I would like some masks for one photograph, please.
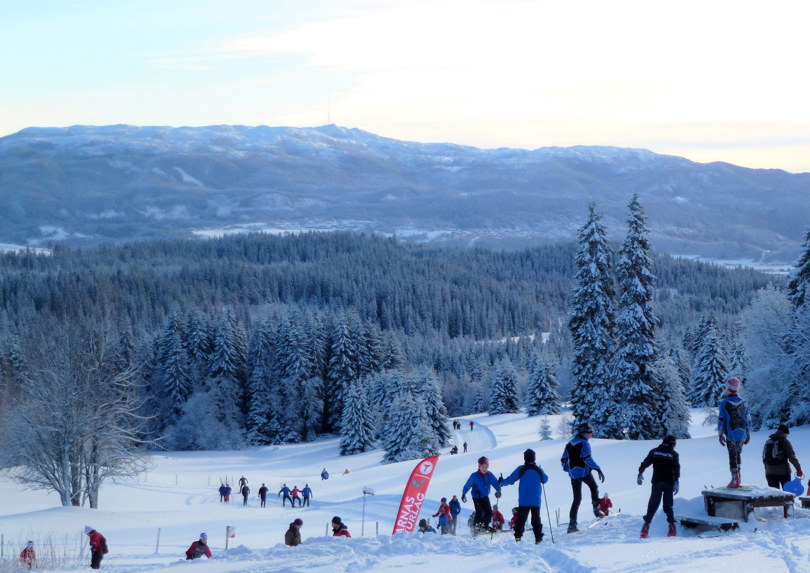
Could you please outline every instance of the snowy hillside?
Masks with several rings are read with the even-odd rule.
[[[538,437],[540,419],[519,415],[477,416],[462,419],[462,429],[453,435],[459,446],[467,440],[469,453],[452,456],[442,453],[421,517],[429,518],[437,510],[441,496],[459,495],[480,454],[491,458],[491,471],[506,475],[523,462],[522,453],[529,446],[537,451],[537,461],[551,477],[546,491],[552,520],[550,529],[545,506],[541,511],[546,535],[543,544],[516,543],[510,534],[472,539],[464,525],[473,505],[464,503],[458,536],[390,534],[401,494],[415,461],[381,466],[381,451],[340,458],[337,439],[322,439],[314,443],[228,452],[192,452],[156,454],[152,471],[134,481],[105,484],[101,491],[100,510],[60,507],[57,494],[22,489],[0,473],[0,531],[5,541],[2,571],[9,571],[26,539],[33,539],[41,556],[53,545],[55,553],[71,555],[82,549],[84,555],[62,566],[61,570],[85,569],[88,559],[83,526],[88,523],[106,535],[110,548],[101,570],[125,572],[185,571],[191,564],[182,560],[185,549],[205,530],[215,558],[192,564],[199,571],[222,572],[443,571],[450,572],[537,571],[597,572],[740,571],[795,572],[810,571],[810,510],[795,509],[788,520],[782,518],[780,509],[757,509],[753,517],[736,532],[698,534],[679,527],[677,539],[667,538],[665,517],[659,509],[647,540],[638,539],[649,491],[649,469],[643,487],[635,483],[638,465],[655,442],[593,440],[594,457],[607,475],[601,491],[607,490],[621,515],[569,536],[556,524],[555,511],[558,507],[565,523],[571,498],[570,481],[560,468],[559,459],[565,440],[559,437],[559,415],[550,419],[556,439],[541,442]],[[693,411],[692,439],[678,442],[682,465],[680,495],[675,502],[675,513],[703,513],[701,490],[708,485],[724,485],[729,480],[726,450],[719,445],[712,428],[701,424],[707,412]],[[764,485],[760,455],[767,431],[757,432],[743,452],[743,482]],[[284,483],[301,488],[308,482],[314,494],[311,508],[284,509],[276,493]],[[239,496],[233,495],[230,504],[220,504],[217,490],[221,479],[236,480],[245,475],[252,490],[247,508]],[[799,460],[810,465],[809,430],[798,428],[790,434]],[[284,532],[295,517],[303,518],[303,545],[293,548],[283,545]],[[347,522],[353,539],[327,537],[325,528],[334,514]],[[506,487],[500,505],[506,517],[517,501],[517,487]],[[267,508],[261,509],[256,495],[263,481],[270,489]],[[236,526],[236,535],[225,552],[225,527]],[[587,525],[592,519],[584,502],[580,512],[580,525]],[[371,487],[376,495],[366,497],[364,528],[362,490]],[[324,467],[332,474],[325,482],[318,475]],[[472,432],[467,424],[471,418],[477,424]]]

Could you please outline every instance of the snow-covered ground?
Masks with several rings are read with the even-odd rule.
[[[522,451],[531,446],[550,478],[547,489],[551,527],[544,506],[542,512],[546,536],[543,544],[515,543],[511,534],[471,538],[465,525],[473,504],[465,504],[457,537],[414,534],[390,535],[404,485],[416,461],[382,466],[380,451],[340,458],[337,439],[324,439],[308,444],[224,452],[167,453],[155,455],[153,469],[136,480],[108,483],[101,489],[100,510],[60,507],[57,494],[23,489],[0,472],[0,524],[5,560],[0,570],[10,570],[26,539],[33,539],[41,555],[51,551],[62,556],[60,570],[85,569],[89,561],[83,528],[86,523],[104,533],[111,547],[101,569],[124,572],[169,572],[195,566],[201,571],[243,573],[282,572],[441,571],[445,572],[542,571],[591,572],[810,572],[810,511],[796,507],[788,519],[783,519],[781,509],[761,508],[738,531],[697,534],[679,526],[677,538],[667,538],[665,517],[660,510],[653,521],[649,539],[638,538],[649,493],[649,469],[643,486],[635,485],[638,465],[655,442],[592,441],[594,456],[607,477],[600,491],[608,491],[620,515],[570,536],[556,522],[556,509],[566,523],[571,497],[570,481],[558,465],[565,440],[559,436],[559,417],[550,417],[556,439],[541,442],[538,435],[540,419],[521,415],[475,416],[462,419],[462,431],[454,433],[460,449],[466,439],[469,453],[452,456],[442,453],[421,517],[435,514],[440,497],[458,494],[481,454],[491,458],[491,472],[507,474],[522,463]],[[680,494],[675,503],[675,513],[704,514],[701,492],[706,486],[726,484],[729,479],[726,450],[719,445],[712,428],[701,424],[706,411],[694,411],[693,439],[678,442],[682,466]],[[762,430],[743,451],[743,482],[765,485],[760,456],[768,432]],[[310,508],[282,508],[276,493],[283,483],[301,488],[308,482],[315,495]],[[217,489],[221,479],[233,482],[246,475],[252,491],[248,506],[243,508],[241,496],[233,495],[230,504],[220,504]],[[184,551],[202,530],[208,533],[214,559],[184,562]],[[809,429],[796,428],[790,435],[799,459],[810,467]],[[303,545],[294,548],[283,545],[284,532],[295,517],[303,518]],[[333,515],[339,515],[348,525],[353,539],[329,537],[326,530]],[[517,486],[505,488],[500,505],[506,517],[517,503]],[[271,489],[267,508],[260,508],[256,494],[263,481]],[[593,520],[585,501],[578,517],[582,526]],[[237,528],[225,551],[227,525]],[[366,499],[363,525],[363,488],[376,492]],[[319,477],[324,466],[332,476],[324,482]],[[477,422],[470,432],[468,420]]]

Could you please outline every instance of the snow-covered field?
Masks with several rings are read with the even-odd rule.
[[[40,554],[51,551],[62,556],[60,570],[86,569],[89,562],[83,526],[89,524],[106,535],[111,550],[102,563],[102,570],[132,572],[187,570],[226,572],[440,571],[444,572],[543,571],[588,572],[799,572],[810,571],[810,511],[796,507],[789,519],[783,519],[781,509],[761,508],[738,531],[697,534],[679,526],[677,538],[666,538],[666,520],[660,509],[653,521],[649,540],[638,538],[649,492],[650,468],[645,474],[645,485],[636,486],[638,464],[657,442],[592,441],[594,457],[607,475],[601,491],[607,490],[620,515],[570,536],[556,523],[555,510],[559,509],[565,523],[571,498],[570,481],[558,464],[565,439],[539,440],[540,420],[522,415],[476,416],[462,419],[462,431],[454,433],[458,444],[468,441],[469,453],[452,456],[442,453],[421,517],[435,514],[441,496],[459,495],[480,454],[491,458],[491,472],[507,474],[522,463],[522,451],[531,446],[550,478],[546,489],[551,519],[550,529],[545,506],[542,510],[546,536],[543,544],[515,543],[511,534],[471,538],[465,525],[473,504],[464,504],[458,537],[414,534],[391,535],[393,521],[405,483],[416,462],[380,465],[381,451],[340,458],[337,439],[324,439],[308,444],[234,451],[155,454],[151,471],[135,480],[107,484],[101,489],[100,510],[60,507],[57,494],[23,489],[0,473],[0,531],[5,559],[0,570],[14,570],[14,561],[27,539],[33,539]],[[720,447],[712,428],[701,424],[706,411],[693,411],[693,439],[678,442],[682,465],[681,492],[675,503],[675,513],[704,514],[701,490],[710,485],[725,485],[729,478],[725,448]],[[760,456],[767,431],[758,432],[743,452],[743,483],[765,485]],[[282,508],[276,493],[283,483],[301,488],[308,483],[315,493],[311,508]],[[233,495],[230,504],[220,504],[217,489],[222,478],[233,482],[246,475],[252,491],[248,506],[243,508],[241,496]],[[184,562],[184,551],[202,530],[208,533],[214,559]],[[798,456],[810,468],[809,429],[796,428],[790,435]],[[294,548],[283,545],[284,532],[295,517],[303,518],[303,545]],[[327,526],[334,514],[348,524],[353,539],[327,537]],[[506,487],[499,505],[507,518],[517,502],[517,486]],[[260,508],[256,494],[263,481],[271,489],[267,508]],[[586,501],[578,515],[581,526],[593,521]],[[376,495],[366,497],[363,526],[363,487],[372,488]],[[237,528],[225,551],[227,525]],[[552,429],[559,434],[559,417],[551,417]],[[332,476],[325,482],[319,478],[324,466]],[[477,422],[472,433],[466,422]]]

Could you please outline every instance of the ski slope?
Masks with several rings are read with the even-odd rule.
[[[599,491],[607,491],[621,515],[570,536],[556,522],[556,509],[566,523],[571,499],[570,481],[558,463],[566,438],[560,436],[560,416],[549,417],[556,439],[539,441],[540,418],[512,415],[461,417],[462,430],[454,432],[454,444],[468,443],[468,454],[442,454],[420,517],[431,518],[442,496],[458,495],[481,454],[490,457],[492,472],[506,475],[523,462],[522,452],[530,446],[550,478],[546,493],[550,508],[542,507],[545,537],[543,544],[515,543],[511,534],[471,538],[465,525],[473,503],[464,504],[457,537],[415,533],[391,536],[393,521],[406,480],[417,461],[382,465],[380,451],[345,457],[338,456],[338,438],[323,438],[314,443],[223,452],[188,452],[155,454],[151,470],[137,479],[104,484],[98,510],[60,507],[57,494],[24,489],[10,480],[7,472],[0,473],[0,525],[5,559],[0,571],[9,571],[26,540],[33,539],[41,556],[47,546],[63,556],[58,570],[86,569],[89,560],[83,526],[89,524],[107,536],[111,551],[101,569],[129,573],[187,571],[188,566],[206,572],[258,573],[271,572],[456,571],[490,573],[495,570],[590,572],[761,571],[774,572],[810,572],[810,510],[795,509],[791,517],[783,520],[780,509],[761,508],[737,532],[698,534],[678,526],[678,538],[666,538],[666,519],[659,509],[647,540],[638,537],[649,494],[649,469],[643,487],[635,482],[639,463],[657,442],[592,440],[593,454],[607,476]],[[675,503],[675,512],[704,514],[701,490],[710,485],[724,485],[729,479],[726,450],[717,441],[713,428],[701,424],[707,412],[693,411],[693,439],[678,442],[682,466],[681,489]],[[760,455],[768,430],[756,433],[743,452],[743,482],[765,485]],[[308,482],[314,493],[311,508],[282,508],[276,493],[284,483],[301,488]],[[229,504],[219,503],[220,478],[234,484],[242,474],[247,477],[252,491],[246,508],[240,495],[233,495]],[[215,558],[186,563],[184,551],[205,530]],[[789,435],[799,459],[810,467],[809,429],[797,428]],[[283,545],[283,534],[296,516],[303,520],[303,545],[293,548]],[[354,538],[331,538],[326,531],[333,514],[342,517]],[[499,504],[506,517],[517,503],[517,486],[506,487]],[[257,493],[263,481],[270,489],[267,508],[260,508]],[[593,519],[586,500],[579,513],[579,523],[586,527]],[[226,543],[225,527],[234,525],[237,535]],[[363,488],[373,488],[374,494],[363,501]],[[331,474],[327,481],[319,479],[324,466]]]

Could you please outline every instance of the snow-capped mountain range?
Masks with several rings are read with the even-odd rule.
[[[810,175],[743,168],[724,163],[701,164],[640,149],[589,147],[486,150],[450,144],[429,144],[400,141],[333,125],[311,128],[216,126],[193,128],[114,126],[27,129],[0,139],[0,243],[33,246],[59,243],[89,246],[113,242],[255,230],[282,231],[353,229],[392,234],[407,240],[514,247],[572,238],[587,215],[588,202],[595,202],[611,237],[619,240],[625,233],[626,206],[636,192],[647,214],[653,248],[670,253],[707,258],[793,263],[810,220]]]

